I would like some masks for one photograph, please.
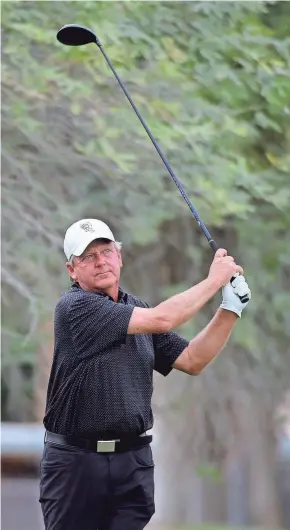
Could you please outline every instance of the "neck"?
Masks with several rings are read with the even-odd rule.
[[[101,292],[103,292],[111,297],[116,302],[118,301],[119,287],[118,283],[117,285],[116,283],[115,285],[106,289],[102,289]]]
[[[101,292],[109,296],[116,302],[118,301],[119,288],[119,284],[117,283],[107,288],[100,289],[94,288],[96,289],[89,289],[86,285],[79,281],[80,282],[78,282],[81,288],[87,291],[96,292]]]

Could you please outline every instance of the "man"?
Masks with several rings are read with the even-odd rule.
[[[142,530],[154,514],[154,465],[150,443],[153,438],[145,433],[153,426],[151,406],[153,369],[165,376],[174,368],[191,375],[197,375],[215,358],[227,341],[235,323],[245,306],[238,295],[252,296],[243,276],[243,270],[222,248],[217,251],[207,277],[198,284],[152,308],[137,297],[123,291],[119,285],[122,260],[119,244],[106,224],[96,219],[84,219],[69,226],[64,239],[64,250],[67,260],[66,268],[73,283],[70,289],[62,295],[55,309],[55,340],[54,355],[48,388],[46,412],[44,420],[46,431],[44,452],[41,464],[40,497],[46,530]],[[207,327],[189,342],[171,331],[195,315],[223,286],[223,300],[221,306]],[[229,281],[237,272],[239,275],[231,285]]]

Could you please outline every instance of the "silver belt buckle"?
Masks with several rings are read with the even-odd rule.
[[[115,448],[116,442],[115,440],[102,440],[97,442],[97,452],[115,452]]]

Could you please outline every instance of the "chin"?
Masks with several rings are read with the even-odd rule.
[[[104,289],[108,289],[116,285],[116,280],[114,277],[113,279],[111,275],[107,275],[109,276],[102,279],[100,278],[96,278],[95,287],[96,288],[101,290]]]
[[[112,282],[107,282],[103,281],[105,282],[97,282],[94,286],[95,289],[100,290],[100,291],[109,289],[115,285],[116,284],[112,284]]]

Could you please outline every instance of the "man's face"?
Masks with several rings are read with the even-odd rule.
[[[73,260],[73,264],[67,263],[67,268],[72,279],[79,282],[79,283],[85,290],[92,291],[102,291],[104,292],[119,283],[120,275],[122,264],[122,260],[120,252],[112,241],[100,240],[96,240],[91,243],[80,257],[75,257]]]

